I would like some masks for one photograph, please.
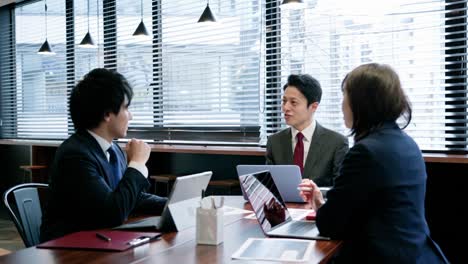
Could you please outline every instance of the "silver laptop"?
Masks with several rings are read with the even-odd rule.
[[[267,170],[270,171],[272,177],[282,197],[285,202],[289,202],[304,203],[303,199],[299,195],[299,193],[297,189],[302,180],[300,169],[297,165],[239,165],[235,168],[237,169],[238,176]],[[243,193],[245,199],[247,200],[245,193]]]
[[[113,228],[116,229],[122,230],[135,229],[140,229],[150,230],[155,229],[161,231],[178,231],[190,227],[195,226],[195,208],[199,206],[202,190],[206,190],[209,182],[212,175],[211,171],[210,171],[184,176],[178,176],[175,181],[168,199],[161,216],[150,217]],[[193,217],[188,216],[184,214],[193,214]]]
[[[279,193],[278,189],[269,171],[263,171],[239,176],[240,184],[246,195],[255,213],[257,219],[265,235],[272,237],[280,237],[323,240],[329,240],[330,238],[320,236],[319,232],[314,221],[297,221],[292,219],[284,201]]]

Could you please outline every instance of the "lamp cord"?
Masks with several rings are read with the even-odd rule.
[[[88,34],[89,32],[89,27],[90,29],[89,22],[89,0],[87,2],[87,16],[88,20],[87,18],[88,22]]]
[[[46,37],[46,41],[47,39],[47,30],[48,32],[47,27],[47,1],[45,0],[45,10],[44,8],[45,12],[45,25]]]
[[[141,6],[140,4],[141,12],[141,18],[143,22],[143,0],[141,0]]]

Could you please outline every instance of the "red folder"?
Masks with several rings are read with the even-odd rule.
[[[97,230],[93,231],[83,231],[69,234],[57,239],[56,239],[37,245],[38,248],[50,248],[83,249],[114,251],[123,251],[129,248],[148,242],[161,236],[161,233],[151,232],[135,232],[111,230]],[[97,235],[98,233],[110,239],[110,242]]]

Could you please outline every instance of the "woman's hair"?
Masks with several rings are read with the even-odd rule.
[[[401,86],[400,80],[397,74],[389,65],[372,63],[359,66],[346,75],[342,83],[342,91],[346,92],[353,117],[353,124],[351,129],[351,133],[357,141],[368,135],[371,132],[380,127],[387,121],[395,121],[402,115],[406,122],[403,127],[404,130],[409,124],[412,117],[412,109],[410,103]]]

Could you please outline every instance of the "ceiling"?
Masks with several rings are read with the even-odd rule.
[[[14,2],[18,3],[23,1],[25,0],[0,0],[0,7],[13,3],[16,3]]]

